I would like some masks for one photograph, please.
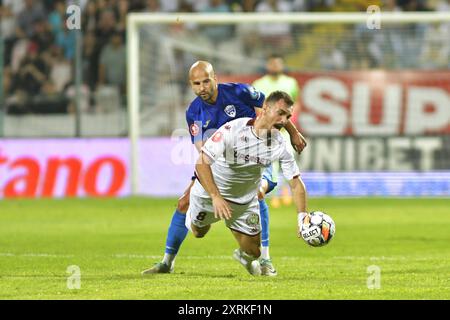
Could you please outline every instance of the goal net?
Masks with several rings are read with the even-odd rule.
[[[311,143],[298,159],[302,170],[311,173],[310,190],[319,194],[346,194],[346,188],[361,189],[361,184],[365,186],[365,194],[390,194],[393,187],[399,194],[437,192],[448,192],[448,183],[427,175],[437,171],[447,174],[450,169],[450,13],[382,13],[374,11],[369,13],[228,14],[160,14],[134,13],[129,15],[127,32],[128,68],[128,102],[132,151],[132,188],[134,193],[147,193],[138,185],[147,184],[139,172],[145,164],[140,160],[140,141],[143,137],[170,136],[178,129],[187,129],[184,110],[195,97],[190,88],[187,75],[190,65],[197,60],[209,60],[214,66],[219,82],[251,82],[264,75],[267,57],[275,53],[283,57],[287,74],[295,78],[300,88],[298,102],[301,110],[294,122]],[[426,175],[409,176],[413,181],[426,181],[428,188],[422,183],[412,191],[404,184],[405,179],[391,173],[415,172]],[[369,185],[374,173],[380,174],[381,184]],[[389,179],[390,189],[386,192],[385,179]],[[363,179],[358,183],[356,173]]]

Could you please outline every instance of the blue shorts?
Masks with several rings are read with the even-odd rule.
[[[277,185],[277,183],[278,182],[274,181],[272,173],[272,163],[271,165],[265,168],[263,172],[262,177],[264,179],[268,182],[268,189],[266,192],[266,194],[270,193]]]

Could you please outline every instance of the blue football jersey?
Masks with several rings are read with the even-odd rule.
[[[189,129],[191,137],[193,143],[197,141],[205,141],[220,127],[227,122],[238,118],[247,117],[256,117],[254,107],[262,107],[265,98],[264,94],[250,85],[241,83],[224,83],[218,85],[218,96],[215,104],[209,104],[199,97],[193,100],[186,112],[186,119]]]

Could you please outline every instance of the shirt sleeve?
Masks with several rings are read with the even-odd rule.
[[[279,161],[280,161],[280,166],[283,174],[288,181],[300,175],[300,171],[293,154],[291,150],[288,150],[283,140],[283,145],[282,150]]]
[[[247,105],[253,107],[262,107],[264,102],[265,97],[264,93],[256,89],[251,85],[247,84],[238,84],[238,89],[237,87],[238,95],[243,102]]]
[[[201,121],[195,121],[195,120],[191,114],[187,110],[186,112],[186,120],[188,127],[189,132],[191,137],[191,141],[193,144],[198,141],[202,141],[202,135],[201,128],[202,130],[202,125]]]
[[[230,125],[227,123],[221,127],[208,139],[206,141],[201,150],[207,155],[214,161],[225,154],[226,150],[227,143],[231,134],[230,131]]]

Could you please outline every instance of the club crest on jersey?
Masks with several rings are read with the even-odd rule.
[[[190,131],[192,135],[193,136],[194,136],[198,135],[199,131],[199,126],[195,123],[190,126]]]
[[[259,224],[259,215],[255,213],[253,213],[249,215],[246,220],[247,224],[254,226]]]
[[[227,105],[224,110],[224,111],[229,117],[233,117],[233,119],[236,115],[236,109],[234,105]]]

